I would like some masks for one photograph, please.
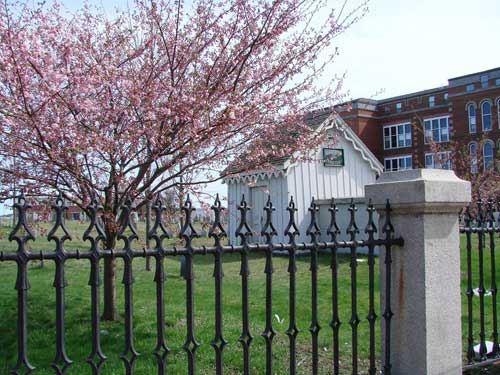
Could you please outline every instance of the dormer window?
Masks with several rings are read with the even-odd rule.
[[[488,75],[481,75],[480,80],[482,89],[483,88],[487,88],[488,86]]]
[[[429,107],[434,107],[435,105],[435,96],[429,96],[428,101]]]

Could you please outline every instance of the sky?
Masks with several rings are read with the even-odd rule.
[[[500,66],[500,0],[372,0],[368,2],[369,11],[365,17],[336,39],[335,46],[339,48],[339,55],[326,72],[326,77],[345,74],[344,89],[348,98],[366,97],[380,99],[446,85],[449,78],[493,68]],[[125,7],[127,0],[90,0],[90,3],[100,4],[111,16],[115,7]],[[219,193],[224,197],[227,193],[227,187],[219,182],[208,185],[205,192],[212,194]],[[83,5],[83,1],[71,0],[61,0],[68,9],[73,10]],[[338,8],[342,0],[329,0],[330,6]],[[358,4],[359,0],[348,0],[351,6]]]

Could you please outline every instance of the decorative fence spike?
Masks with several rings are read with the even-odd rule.
[[[490,265],[491,279],[490,291],[492,298],[492,335],[493,342],[491,354],[495,356],[500,353],[499,341],[498,326],[497,300],[497,296],[496,265],[495,242],[495,227],[494,208],[495,210],[494,200],[490,198],[487,204],[487,212],[486,216],[487,228],[490,241]]]
[[[331,236],[331,240],[334,244],[331,249],[331,261],[330,266],[331,270],[332,290],[332,318],[330,322],[330,326],[333,331],[333,371],[334,375],[339,375],[340,371],[340,361],[339,338],[339,333],[341,322],[339,317],[338,294],[338,259],[337,236],[341,234],[341,232],[337,224],[337,217],[338,209],[333,198],[329,207],[330,219],[330,223],[326,234]]]
[[[485,323],[485,306],[484,299],[486,292],[484,280],[484,257],[485,231],[487,223],[485,219],[484,204],[483,200],[479,197],[477,204],[477,217],[476,219],[477,227],[481,229],[478,233],[478,254],[479,276],[479,284],[478,289],[480,309],[480,341],[479,354],[482,360],[486,360],[487,353]]]
[[[311,250],[310,268],[311,276],[311,323],[309,327],[309,330],[311,334],[312,344],[312,371],[313,375],[317,375],[319,368],[319,344],[318,340],[321,327],[318,318],[318,288],[317,284],[318,270],[318,242],[321,232],[317,220],[317,216],[319,212],[319,208],[316,203],[313,196],[309,210],[311,216],[310,223],[306,233],[311,239],[314,246]]]
[[[187,198],[181,209],[184,215],[184,222],[180,232],[179,237],[184,239],[187,252],[186,257],[186,274],[185,278],[186,284],[186,317],[187,322],[186,327],[187,331],[186,336],[186,340],[183,346],[188,358],[188,374],[193,375],[196,373],[196,363],[195,352],[200,345],[196,338],[195,333],[194,306],[194,282],[193,261],[194,249],[193,251],[192,241],[194,238],[199,237],[192,223],[192,212],[196,210],[191,206],[193,205],[188,194]]]
[[[272,215],[275,210],[271,200],[270,194],[264,208],[266,218],[260,234],[265,237],[268,246],[266,252],[266,260],[264,273],[266,274],[266,319],[265,328],[261,335],[264,338],[266,346],[266,375],[273,375],[272,365],[273,361],[272,343],[276,333],[273,327],[272,300],[272,283],[273,265],[272,260],[273,246],[272,242],[274,237],[278,234],[272,222]]]
[[[223,351],[228,342],[225,340],[223,333],[223,314],[222,291],[222,280],[224,275],[223,272],[222,262],[223,248],[221,240],[227,236],[221,221],[221,215],[224,208],[221,204],[218,193],[215,200],[215,201],[211,208],[214,213],[214,220],[209,232],[209,237],[213,238],[215,242],[214,246],[216,250],[214,254],[214,270],[213,275],[215,282],[215,335],[211,343],[211,345],[214,349],[216,357],[216,375],[223,375]]]
[[[55,222],[47,237],[48,241],[54,241],[56,244],[54,263],[55,261],[55,277],[53,285],[56,289],[56,354],[54,359],[52,365],[57,374],[65,374],[67,369],[72,363],[66,352],[65,343],[65,288],[67,285],[67,281],[65,277],[64,266],[67,256],[64,247],[64,241],[72,239],[64,222],[64,216],[67,209],[61,193],[60,193],[52,207],[55,214]],[[62,237],[57,236],[56,233],[60,228],[63,233]]]
[[[166,210],[163,204],[160,194],[158,194],[151,208],[155,214],[155,219],[153,225],[147,234],[148,239],[154,241],[155,257],[156,264],[155,271],[154,280],[156,284],[156,302],[157,306],[156,310],[157,320],[157,343],[153,353],[157,361],[158,374],[162,375],[166,374],[166,365],[167,357],[171,350],[168,346],[165,335],[165,306],[164,285],[166,278],[164,267],[164,252],[163,241],[171,237],[163,221],[163,214]]]
[[[357,253],[356,236],[359,232],[359,231],[356,221],[356,216],[357,208],[352,198],[348,209],[350,216],[350,221],[345,232],[350,236],[350,241],[352,244],[350,248],[350,259],[351,281],[351,317],[348,324],[351,326],[351,334],[352,348],[351,352],[352,368],[352,374],[358,374],[358,326],[360,322],[357,305],[358,304],[357,297]]]
[[[101,347],[100,336],[100,274],[99,269],[100,253],[99,244],[106,240],[106,236],[99,215],[103,209],[95,197],[86,209],[90,221],[88,227],[84,233],[83,238],[84,241],[89,241],[91,245],[89,258],[91,270],[88,284],[91,288],[91,309],[92,331],[92,349],[90,354],[87,359],[87,363],[90,365],[93,375],[100,375],[102,366],[107,358],[104,354]],[[97,232],[95,238],[91,235],[94,230]]]
[[[288,236],[290,247],[288,255],[289,255],[288,274],[289,272],[289,325],[286,333],[289,339],[289,349],[290,353],[289,364],[289,370],[291,375],[295,375],[297,366],[296,355],[296,339],[299,333],[296,321],[296,273],[297,269],[296,264],[296,237],[300,235],[300,233],[295,221],[295,214],[297,210],[292,196],[286,209],[287,209],[289,216],[289,220],[284,232],[285,235]]]
[[[392,248],[392,237],[394,230],[391,220],[391,215],[392,209],[390,206],[389,200],[387,200],[385,210],[385,220],[383,230],[385,237],[385,257],[384,261],[385,265],[385,274],[386,278],[385,283],[386,287],[385,294],[385,303],[383,316],[385,324],[385,358],[383,359],[384,375],[391,375],[392,371],[390,343],[391,331],[391,321],[394,314],[391,307],[391,282]]]
[[[241,344],[243,349],[243,371],[244,375],[250,375],[250,346],[253,340],[253,337],[250,331],[249,324],[249,311],[248,288],[248,279],[250,271],[249,272],[248,258],[249,246],[248,242],[252,235],[252,231],[247,222],[247,215],[251,208],[248,205],[243,194],[241,202],[237,207],[240,213],[240,223],[235,233],[240,237],[242,247],[241,252],[241,264],[240,273],[242,280],[242,331],[238,340]]]
[[[154,203],[151,207],[155,215],[155,219],[152,227],[147,235],[149,239],[155,241],[155,248],[159,250],[163,248],[163,240],[171,238],[171,236],[164,224],[162,216],[166,209],[163,203],[160,195],[158,194]]]
[[[12,373],[16,375],[29,374],[36,369],[30,362],[28,356],[28,310],[27,297],[30,286],[28,279],[28,269],[27,271],[29,251],[25,248],[28,241],[34,241],[35,237],[28,225],[26,216],[27,212],[31,207],[27,202],[22,190],[14,206],[17,213],[17,219],[16,224],[9,236],[9,241],[16,241],[18,245],[17,254],[17,277],[15,289],[18,295],[17,299],[18,303],[17,314],[18,315],[17,326],[18,359]],[[24,234],[20,233],[24,230]]]
[[[124,245],[124,252],[123,256],[124,266],[123,278],[125,303],[125,317],[124,321],[125,339],[125,348],[120,357],[124,364],[127,375],[133,375],[136,361],[139,354],[135,348],[134,339],[133,314],[133,285],[134,281],[132,264],[134,257],[134,252],[131,246],[134,240],[138,240],[139,236],[132,216],[135,211],[132,200],[129,196],[121,209],[121,225],[117,235],[117,239],[123,241]],[[127,235],[125,231],[130,230],[131,234]]]
[[[365,229],[365,233],[368,234],[368,241],[372,243],[368,247],[368,265],[369,273],[368,277],[369,283],[369,309],[367,317],[369,324],[370,333],[369,337],[369,360],[370,364],[369,369],[369,375],[374,375],[377,373],[376,362],[376,355],[375,351],[376,347],[375,338],[375,325],[377,318],[375,306],[375,247],[373,244],[375,238],[375,233],[377,233],[377,228],[374,221],[375,209],[370,199],[367,209],[368,215],[368,221]]]

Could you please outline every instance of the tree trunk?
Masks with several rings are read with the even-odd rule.
[[[104,301],[104,307],[102,316],[102,320],[113,321],[117,320],[116,293],[116,260],[111,258],[104,258],[104,296],[103,294]]]
[[[101,319],[108,321],[114,321],[118,319],[116,300],[116,259],[112,258],[104,258],[104,276],[103,311]],[[107,250],[115,249],[117,230],[115,217],[114,215],[104,216],[104,227],[106,234],[106,239],[105,244]]]

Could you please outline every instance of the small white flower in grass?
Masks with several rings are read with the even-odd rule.
[[[485,341],[486,349],[486,353],[487,355],[492,353],[493,351],[493,342],[489,341]],[[479,357],[480,353],[480,344],[478,344],[474,346],[474,351]]]
[[[473,288],[473,292],[475,296],[479,296],[480,295],[479,292],[479,288],[475,288],[474,290]],[[486,290],[484,296],[490,296],[492,295],[491,291],[488,290],[487,292]]]
[[[279,318],[281,317],[277,314],[274,314],[275,319],[276,319],[279,324],[283,324],[284,320],[286,319],[282,318]]]

